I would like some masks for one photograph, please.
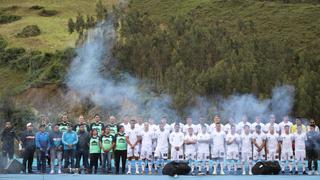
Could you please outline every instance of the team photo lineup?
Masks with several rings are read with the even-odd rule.
[[[212,119],[212,124],[207,124],[205,118],[199,118],[196,125],[191,117],[185,118],[186,124],[175,122],[169,125],[167,117],[161,117],[158,124],[151,117],[145,121],[142,117],[135,117],[123,116],[120,121],[114,116],[107,117],[104,124],[99,114],[95,114],[90,124],[86,122],[83,115],[78,116],[77,124],[73,125],[70,123],[67,115],[62,115],[60,123],[52,124],[45,120],[40,123],[38,132],[36,132],[33,123],[28,123],[24,132],[18,137],[14,131],[10,122],[6,122],[1,138],[3,146],[2,155],[8,159],[12,159],[14,154],[14,139],[19,141],[19,149],[23,159],[21,173],[35,173],[32,168],[35,153],[36,155],[38,173],[47,173],[46,168],[50,169],[50,174],[60,173],[113,174],[158,174],[165,165],[171,161],[186,161],[191,168],[190,175],[235,175],[239,174],[246,175],[252,175],[252,168],[255,163],[261,161],[277,161],[281,166],[281,174],[289,174],[318,175],[318,158],[320,137],[319,128],[313,119],[304,124],[298,117],[291,122],[289,116],[284,116],[280,123],[276,123],[276,116],[271,114],[267,124],[262,123],[261,117],[257,116],[250,122],[245,114],[237,124],[233,118],[226,119],[227,123],[222,125],[220,115],[215,115]]]

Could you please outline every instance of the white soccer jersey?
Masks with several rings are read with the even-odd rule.
[[[172,132],[169,137],[169,141],[171,146],[174,147],[182,147],[182,146],[184,142],[184,134],[181,132]]]
[[[294,135],[292,134],[284,134],[286,133],[282,134],[281,133],[280,140],[282,143],[281,147],[281,151],[282,153],[285,152],[290,152],[294,151],[292,149],[292,142],[294,139]]]
[[[154,133],[149,130],[150,131],[142,131],[140,136],[141,136],[142,141],[141,142],[141,150],[144,151],[142,150],[148,151],[152,151],[152,140],[154,137]]]
[[[235,133],[236,134],[232,134],[230,133],[226,135],[227,152],[237,152],[239,151],[240,135]],[[231,144],[228,144],[228,142],[231,142]]]
[[[130,128],[126,131],[126,135],[129,139],[129,140],[132,144],[136,143],[137,139],[138,141],[138,135],[139,137],[140,133],[139,129],[135,128],[134,129]],[[129,148],[129,143],[128,146]]]
[[[191,128],[193,129],[193,133],[196,134],[198,133],[198,126],[193,124],[189,125],[190,124],[185,124],[183,127],[183,133],[188,134],[188,129]]]
[[[307,141],[307,137],[305,133],[301,133],[301,134],[296,133],[295,135],[294,133],[295,147],[295,151],[305,151],[306,148],[305,144],[306,139]]]
[[[241,150],[242,154],[245,153],[251,153],[252,151],[252,135],[250,134],[246,134],[244,133],[240,135],[241,139]]]
[[[217,124],[213,123],[209,126],[208,133],[213,134],[215,131],[216,133],[216,125]],[[224,129],[224,125],[220,124],[222,132]]]
[[[169,134],[170,136],[169,132],[165,131],[166,130],[162,131],[159,130],[156,134],[157,142],[157,147],[156,149],[167,151],[169,146]]]
[[[251,123],[247,122],[244,122],[242,121],[238,123],[237,126],[237,132],[240,134],[242,134],[244,130],[244,126],[247,125],[248,125],[250,130],[251,130]]]
[[[172,129],[172,126],[168,124],[165,124],[164,127],[165,131],[168,131],[166,132],[171,133]]]
[[[197,129],[197,132],[200,133],[202,132],[201,128],[202,130],[202,125],[200,124],[196,124],[198,125],[195,125]],[[206,124],[202,124],[207,128],[207,133],[209,130],[210,126],[209,125],[205,123]]]
[[[135,129],[136,129],[140,132],[144,131],[144,124],[135,124]]]
[[[266,132],[267,131],[265,125],[266,127],[266,125],[260,122],[260,123],[255,122],[251,124],[251,131],[255,132],[253,131],[255,131],[255,127],[258,125],[262,126],[261,127],[261,131]]]
[[[290,127],[294,124],[289,121],[287,122],[281,121],[283,122],[279,123],[279,127],[280,133],[284,133],[285,130],[284,129],[285,126],[288,125],[290,130],[292,128]]]
[[[226,125],[225,124],[223,129],[226,134],[230,134],[231,132],[231,125],[232,124],[228,123]]]
[[[274,132],[274,134],[271,134],[270,131],[267,135],[266,133],[267,148],[269,151],[270,152],[276,152],[279,140],[280,137],[278,133]]]
[[[124,126],[125,133],[128,129],[130,129],[130,124],[128,122],[127,124],[121,123],[120,125]]]
[[[272,124],[274,127],[275,132],[279,133],[280,131],[279,125],[276,123],[270,124],[272,123],[267,123],[265,126],[265,133],[269,132],[269,129]]]
[[[257,143],[260,147],[262,145],[264,140],[266,140],[266,138],[265,134],[261,132],[260,134],[259,134],[255,132],[252,134],[252,139],[256,141],[256,145]],[[253,144],[254,150],[255,151],[257,151],[257,147],[254,145]],[[261,151],[264,152],[264,149]]]
[[[197,147],[198,153],[208,153],[209,155],[209,147],[210,141],[209,143],[211,136],[210,138],[210,134],[206,133],[204,135],[201,131],[201,133],[198,133],[197,138],[198,144],[197,142]],[[206,142],[200,142],[203,141],[209,141],[205,143]]]
[[[192,154],[196,154],[196,144],[197,143],[193,144],[185,144],[185,154],[187,155]],[[196,135],[192,134],[191,137],[188,133],[186,136],[185,134],[184,140],[187,141],[195,141],[195,143],[197,140],[197,139]]]

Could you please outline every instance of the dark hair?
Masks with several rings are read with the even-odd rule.
[[[94,117],[94,118],[98,116],[100,117],[100,115],[99,114],[95,114]]]
[[[312,125],[309,126],[315,128],[316,126],[312,124]]]
[[[123,125],[118,125],[117,129],[118,131],[119,132],[121,128],[125,128],[124,127]]]
[[[47,127],[43,124],[42,123],[39,127],[40,130],[40,128],[44,128]]]

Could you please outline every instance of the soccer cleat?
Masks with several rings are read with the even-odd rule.
[[[193,172],[191,172],[191,175],[194,176],[196,174]]]
[[[249,173],[250,177],[252,174],[251,170]]]
[[[128,170],[127,175],[130,175],[132,173],[129,171]]]
[[[225,175],[225,174],[223,170],[221,170],[220,175]]]
[[[307,175],[306,171],[303,171],[302,175],[303,173],[303,175]]]
[[[319,175],[319,173],[320,172],[316,171],[315,170],[314,175]]]
[[[206,175],[209,175],[211,173],[208,171],[207,170]]]
[[[293,171],[290,171],[289,174],[292,175],[293,175]]]
[[[247,172],[243,171],[242,175],[246,175],[246,173]]]
[[[62,174],[62,172],[60,168],[58,171],[58,174]]]
[[[285,171],[282,171],[283,176],[285,173]]]
[[[314,172],[310,171],[309,170],[308,175],[313,175],[313,173]]]
[[[298,175],[299,174],[298,171],[294,171],[296,172],[293,174]]]
[[[139,171],[136,171],[135,174],[138,175],[139,175]]]
[[[148,175],[152,175],[152,171],[150,171],[149,170]]]
[[[217,174],[216,171],[213,171],[212,175],[216,175]]]
[[[54,170],[52,170],[51,169],[50,174],[54,174]]]

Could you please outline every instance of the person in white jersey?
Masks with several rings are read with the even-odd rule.
[[[187,133],[184,137],[185,153],[184,152],[185,158],[185,160],[189,161],[189,163],[191,167],[191,174],[195,175],[194,174],[194,170],[196,157],[196,148],[197,138],[195,134],[193,133],[193,129],[194,128],[190,127],[187,129]]]
[[[299,125],[297,127],[297,133],[294,134],[295,146],[295,174],[297,175],[299,171],[298,169],[298,165],[301,164],[302,164],[302,173],[305,175],[307,175],[306,170],[306,166],[305,162],[306,156],[306,144],[307,138],[306,133],[302,132],[302,127],[303,126]]]
[[[130,120],[130,128],[126,130],[127,148],[127,157],[129,162],[128,163],[128,170],[127,174],[131,174],[131,168],[133,162],[135,165],[136,170],[136,174],[139,174],[139,168],[138,164],[139,154],[139,146],[138,146],[140,143],[140,130],[135,127],[136,121],[137,120],[134,119]]]
[[[279,159],[279,140],[280,136],[279,135],[277,132],[275,132],[274,126],[270,126],[269,128],[269,132],[266,135],[266,148],[267,160],[270,161],[278,161]]]
[[[256,116],[255,118],[255,122],[253,123],[252,123],[251,127],[251,131],[254,132],[255,132],[255,129],[257,125],[260,125],[261,126],[261,130],[262,132],[266,132],[268,130],[264,129],[266,128],[264,123],[262,123],[262,120],[260,116]]]
[[[224,127],[221,123],[221,119],[220,115],[215,115],[213,118],[213,123],[210,125],[208,133],[209,132],[211,135],[214,131],[215,133],[216,128],[216,124],[221,124],[219,125],[221,128],[222,130]]]
[[[247,115],[243,115],[241,120],[238,124],[237,126],[237,130],[238,134],[242,135],[240,134],[242,134],[244,130],[244,126],[246,125],[249,126],[249,127],[251,131],[251,124],[248,120],[248,119]]]
[[[175,161],[178,160],[182,160],[183,158],[183,151],[184,135],[181,131],[180,133],[180,126],[179,124],[175,124],[174,129],[174,131],[170,134],[169,138],[169,142],[171,146],[171,160]]]
[[[206,172],[207,176],[209,174],[210,166],[209,162],[210,160],[210,154],[209,150],[210,142],[211,138],[209,133],[207,131],[207,127],[204,125],[202,125],[201,130],[198,134],[197,137],[197,151],[198,169],[199,175],[203,175],[205,173],[202,173],[202,167],[206,167]]]
[[[193,125],[193,121],[192,117],[187,117],[186,119],[186,123],[183,128],[183,132],[184,134],[188,134],[188,129],[191,128],[193,129],[193,133],[196,134],[198,133],[198,128],[194,123]]]
[[[250,133],[250,127],[247,123],[243,128],[244,129],[242,134],[240,135],[241,137],[241,160],[243,175],[246,175],[246,164],[247,164],[249,171],[249,175],[252,175],[252,170],[251,172],[252,166],[252,136]]]
[[[141,166],[142,174],[145,174],[146,170],[146,162],[148,165],[148,174],[151,175],[152,173],[152,141],[154,138],[155,134],[149,128],[149,124],[150,123],[146,122],[144,124],[144,129],[141,133],[141,155],[140,153]]]
[[[155,159],[156,163],[155,168],[156,174],[158,171],[158,169],[161,163],[161,167],[163,167],[166,165],[168,157],[169,139],[170,132],[169,134],[169,132],[165,130],[164,126],[165,126],[162,122],[159,126],[159,132],[158,130],[156,134],[157,144],[156,142],[157,146],[155,152]]]
[[[234,126],[235,126],[235,130],[237,130],[237,126],[234,119],[235,118],[229,117],[228,122],[229,123],[225,124],[223,129],[226,134],[232,133],[231,132],[231,127]]]
[[[274,114],[271,114],[269,118],[269,122],[265,125],[265,131],[266,129],[265,133],[268,133],[266,132],[270,129],[269,128],[271,125],[274,126],[275,131],[278,133],[280,132],[279,126],[276,122],[276,118]]]
[[[285,125],[288,125],[290,129],[291,129],[291,128],[293,124],[293,123],[289,121],[289,116],[287,115],[283,117],[283,121],[279,123],[280,134],[283,133],[284,133],[284,129]]]
[[[233,166],[233,170],[236,175],[238,160],[239,162],[239,149],[240,139],[240,135],[236,133],[236,127],[233,123],[231,126],[230,133],[229,132],[226,136],[226,140],[227,158],[226,156],[227,161],[227,165],[228,173],[231,174],[231,166]]]
[[[266,139],[265,135],[261,130],[261,126],[256,124],[255,131],[252,135],[253,149],[253,159],[255,162],[265,160],[266,156],[265,155],[265,143]]]
[[[221,126],[220,123],[215,124],[215,126],[216,129],[211,135],[212,138],[211,155],[214,162],[213,167],[213,175],[216,175],[217,173],[217,169],[219,163],[221,168],[220,173],[220,175],[224,175],[224,167],[225,149],[225,132],[223,131]]]
[[[284,133],[280,135],[281,151],[281,160],[282,172],[284,175],[286,166],[288,163],[290,173],[292,173],[292,168],[293,154],[292,143],[294,139],[294,138],[293,134],[290,133],[290,129],[288,125],[285,125],[284,129]]]

